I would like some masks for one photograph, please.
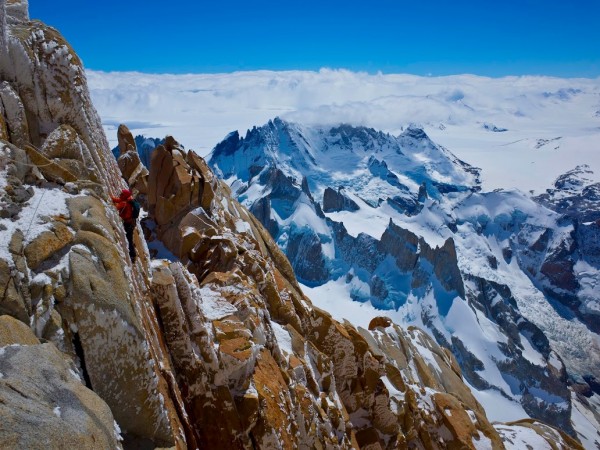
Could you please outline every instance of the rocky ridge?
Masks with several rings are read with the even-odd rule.
[[[573,224],[573,230],[567,238],[563,239],[560,245],[550,246],[545,242],[549,240],[547,236],[540,237],[538,246],[550,247],[540,267],[533,274],[536,280],[554,297],[563,303],[594,331],[600,334],[600,327],[598,320],[600,309],[597,304],[597,293],[594,288],[600,283],[600,212],[600,183],[594,183],[586,176],[591,172],[589,166],[583,164],[557,178],[553,187],[543,194],[536,197],[536,201],[561,215],[561,220]]]
[[[403,329],[382,319],[371,331],[338,322],[302,294],[290,264],[260,222],[233,198],[229,188],[213,175],[204,160],[169,138],[154,151],[148,171],[135,159],[132,138],[124,126],[118,136],[124,145],[118,163],[112,158],[87,90],[81,62],[57,32],[40,23],[29,21],[26,1],[1,0],[0,203],[2,207],[0,249],[0,445],[4,448],[167,448],[501,448],[525,430],[562,448],[580,448],[571,438],[540,422],[492,425],[464,382],[455,358],[417,328]],[[135,232],[136,263],[130,262],[124,231],[108,196],[129,184],[146,197],[148,216]],[[167,248],[173,260],[152,259],[145,238],[156,248]]]

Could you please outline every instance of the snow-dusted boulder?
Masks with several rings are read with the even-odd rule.
[[[96,167],[91,153],[89,148],[74,129],[68,125],[61,125],[51,132],[42,145],[40,152],[47,158],[54,163],[60,166],[75,176],[77,180],[89,180],[96,183],[100,182],[100,178],[96,171]]]

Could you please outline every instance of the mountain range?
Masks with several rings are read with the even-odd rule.
[[[253,128],[242,138],[235,131],[214,147],[208,164],[228,183],[237,199],[251,210],[282,248],[311,298],[338,317],[362,326],[383,309],[398,324],[421,327],[456,356],[467,382],[493,419],[514,420],[526,413],[567,430],[581,405],[572,390],[585,391],[596,402],[600,364],[598,346],[598,245],[600,234],[598,184],[589,179],[589,167],[579,166],[561,176],[545,194],[534,198],[517,190],[481,191],[480,171],[454,156],[449,150],[434,143],[421,128],[409,127],[396,137],[370,128],[343,125],[332,127],[305,126],[276,119],[263,126]]]

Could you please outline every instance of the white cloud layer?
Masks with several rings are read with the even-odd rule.
[[[548,187],[558,175],[580,164],[589,164],[600,181],[600,79],[567,79],[544,77],[520,77],[488,78],[469,75],[442,77],[421,77],[410,75],[386,75],[324,69],[318,72],[295,71],[283,72],[260,71],[225,74],[155,75],[136,73],[119,73],[87,72],[92,98],[102,118],[110,141],[116,144],[116,125],[125,122],[135,133],[158,138],[170,133],[187,147],[205,156],[229,131],[239,130],[242,135],[254,125],[260,125],[277,116],[309,125],[346,123],[371,127],[395,134],[411,123],[421,125],[432,138],[467,162],[483,169],[484,189],[509,188],[540,191]],[[508,131],[490,131],[495,128]]]

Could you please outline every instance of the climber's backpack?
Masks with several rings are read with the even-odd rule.
[[[135,220],[137,220],[140,214],[141,205],[140,204],[137,200],[133,199],[135,200],[131,200],[132,212],[132,218]]]

